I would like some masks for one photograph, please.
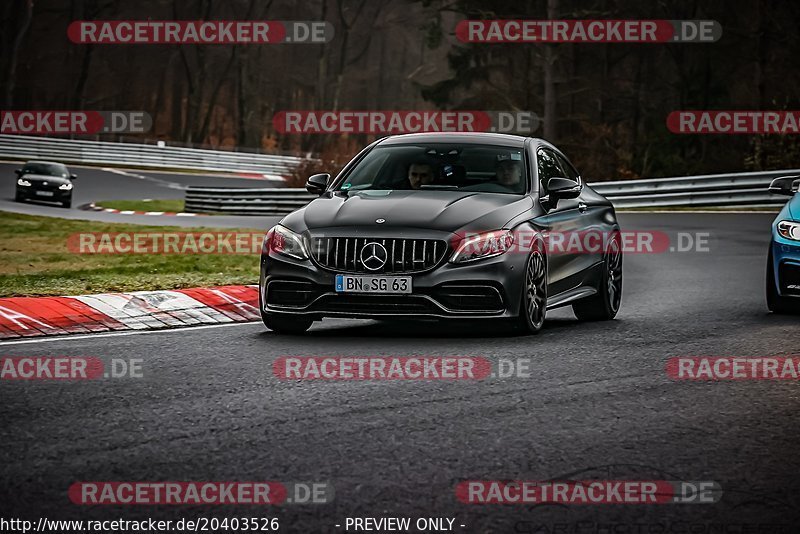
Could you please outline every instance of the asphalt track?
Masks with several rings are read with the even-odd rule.
[[[763,297],[765,258],[771,214],[625,214],[620,218],[625,229],[710,233],[710,251],[630,255],[625,258],[624,301],[616,321],[581,325],[567,309],[552,312],[539,336],[510,336],[491,325],[386,324],[367,321],[324,320],[302,337],[278,337],[258,324],[2,344],[2,355],[72,355],[143,359],[144,378],[62,383],[1,382],[0,500],[4,517],[67,519],[118,518],[279,517],[283,532],[343,532],[346,517],[452,517],[457,532],[795,532],[800,516],[800,426],[797,422],[800,394],[797,381],[677,382],[665,375],[666,359],[676,356],[761,356],[799,353],[798,317],[769,315]],[[269,480],[331,482],[336,490],[333,504],[274,507],[75,506],[65,492],[74,481]],[[717,481],[725,493],[717,504],[526,506],[461,504],[453,491],[458,481],[480,479],[546,480],[556,478],[579,478]],[[478,381],[282,381],[273,376],[272,361],[284,355],[483,356],[492,360],[531,358],[531,377]]]
[[[271,217],[222,216],[205,216],[187,217],[131,215],[86,211],[77,208],[88,203],[106,200],[169,199],[184,199],[184,190],[188,185],[218,187],[277,187],[282,184],[276,181],[234,177],[220,174],[188,174],[133,170],[70,166],[70,170],[78,176],[73,193],[73,209],[64,209],[54,204],[42,203],[18,203],[14,201],[16,176],[13,171],[21,167],[21,163],[5,163],[0,163],[0,211],[74,219],[154,225],[268,228],[277,218]]]

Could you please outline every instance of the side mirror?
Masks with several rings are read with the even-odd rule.
[[[77,175],[73,174],[70,174],[70,180],[75,180],[77,179]]]
[[[578,197],[581,191],[581,185],[577,182],[566,178],[554,177],[549,180],[547,184],[547,191],[551,198],[556,199],[570,199]]]
[[[798,191],[798,187],[800,184],[800,176],[787,176],[773,179],[768,189],[769,193],[791,196]]]
[[[22,174],[22,169],[15,169],[14,172],[16,175],[21,176]]]
[[[306,190],[310,193],[320,195],[324,192],[327,187],[328,183],[330,179],[331,175],[327,173],[322,173],[320,174],[316,174],[309,177],[306,184]]]

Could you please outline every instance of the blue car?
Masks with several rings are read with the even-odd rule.
[[[772,224],[772,236],[768,256],[766,282],[767,303],[769,310],[775,313],[800,313],[800,196],[797,192],[800,185],[800,176],[780,177],[772,181],[769,189],[771,193],[792,196]]]

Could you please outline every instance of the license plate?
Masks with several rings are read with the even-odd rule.
[[[35,193],[40,196],[43,196],[50,197],[54,196],[54,193],[50,191],[36,191]]]
[[[373,293],[408,294],[412,293],[412,282],[411,277],[368,276],[367,276],[336,275],[335,290],[339,292]]]

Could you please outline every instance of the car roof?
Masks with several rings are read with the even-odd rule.
[[[63,163],[50,161],[36,160],[30,160],[25,163],[25,165],[30,164],[39,164],[54,165],[58,165],[65,166]]]
[[[484,132],[427,132],[425,133],[418,133],[388,136],[379,142],[380,145],[396,145],[414,143],[429,143],[433,142],[442,143],[486,144],[523,147],[527,138],[523,136]]]

